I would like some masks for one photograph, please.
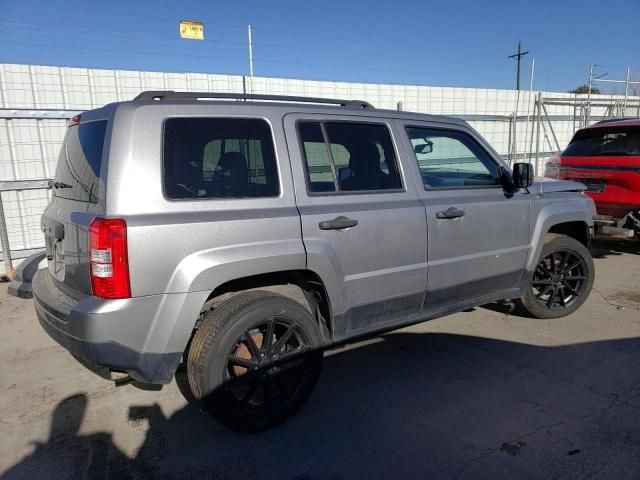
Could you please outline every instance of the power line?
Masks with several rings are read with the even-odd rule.
[[[165,21],[176,22],[176,17],[165,17],[108,12],[82,9],[67,9],[56,7],[29,6],[4,3],[16,9],[43,10],[58,12],[67,12],[80,15],[104,15],[115,16],[119,18],[126,18],[143,19],[146,21]],[[288,26],[286,32],[278,27],[265,27],[263,26],[258,29],[269,31],[276,31],[280,34],[291,35],[301,35],[307,38],[323,38],[343,42],[357,43],[370,45],[370,41],[365,41],[360,37],[344,37],[315,32],[311,32],[307,29],[303,30],[296,30]],[[496,57],[496,52],[480,51],[464,51],[460,50],[444,49],[437,47],[437,51],[444,51],[448,53],[464,55],[479,55]],[[216,25],[231,28],[241,28],[244,33],[247,25],[223,23],[218,21],[205,18],[199,18],[203,23]],[[387,43],[385,46],[402,48],[404,50],[413,48],[405,42],[399,41],[394,43]],[[424,53],[424,48],[413,47],[414,50],[419,50]],[[270,44],[270,46],[288,46],[284,44]],[[256,24],[252,22],[254,29]]]
[[[41,28],[54,28],[62,31],[54,32],[38,31],[42,35],[66,35],[75,37],[100,39],[107,40],[130,41],[145,43],[154,43],[170,45],[179,45],[181,41],[178,37],[175,42],[163,40],[150,40],[154,39],[166,38],[166,36],[133,34],[139,37],[143,36],[149,38],[129,38],[122,35],[128,35],[130,32],[107,30],[81,29],[20,22],[0,22],[0,25]],[[296,50],[306,52],[315,52],[327,54],[336,54],[333,50],[309,47],[293,44],[287,44],[267,42],[254,42],[253,45],[261,47],[270,47],[288,50]],[[362,56],[388,59],[416,61],[416,57],[373,53],[350,50],[341,50],[337,53],[343,55]],[[491,69],[503,67],[499,64],[478,63],[474,64],[466,62],[434,60],[428,62],[446,65],[460,65]],[[246,46],[246,41],[220,39],[222,38],[205,38],[202,43],[225,43]],[[82,31],[89,32],[98,32],[118,35],[118,37],[107,37],[93,34],[81,34]],[[4,30],[9,32],[13,30]]]
[[[16,9],[50,11],[58,13],[67,12],[72,14],[101,16],[106,15],[122,18],[143,19],[147,22],[151,20],[176,22],[176,18],[172,17],[141,15],[127,13],[90,10],[76,8],[70,9],[55,7],[34,6],[3,2],[3,6]],[[287,35],[292,36],[301,35],[307,38],[323,38],[337,41],[370,45],[370,42],[366,42],[360,37],[344,37],[326,34],[319,32],[311,32],[307,29],[297,31],[288,26],[286,32],[278,27],[272,27],[258,26],[261,31],[276,31],[281,35]],[[478,50],[474,51],[447,49],[432,46],[432,50],[458,55],[490,56],[495,58],[497,56],[495,52],[482,51]],[[200,17],[202,22],[226,28],[241,29],[242,33],[246,28],[246,24],[225,23],[212,19]],[[309,51],[314,50],[303,46],[274,43],[254,42],[254,45],[282,48],[292,48]],[[389,47],[397,46],[405,51],[414,50],[424,52],[424,48],[413,47],[405,42],[399,41],[385,45]],[[547,61],[542,57],[538,58],[545,64],[552,64],[566,66],[572,65],[578,68],[584,68],[584,64],[561,62]],[[383,56],[380,54],[353,52],[353,54],[372,56]],[[228,40],[218,40],[222,42],[247,44],[245,42]],[[628,65],[610,65],[610,67],[625,68]],[[316,48],[315,51],[325,51]],[[252,22],[254,29],[256,24]],[[467,64],[465,61],[459,64]],[[495,67],[500,66],[495,63]],[[513,55],[508,58],[516,57]]]
[[[56,35],[105,40],[127,41],[145,43],[184,46],[179,39],[175,38],[176,41],[154,40],[143,38],[129,38],[125,36],[128,32],[98,30],[101,32],[114,34],[120,36],[116,37],[77,33],[77,29],[72,29],[61,27],[54,27],[64,31],[52,32],[39,31],[38,33],[42,35]],[[277,44],[265,42],[253,42],[255,46],[282,48],[280,49],[291,49],[306,52],[316,52],[326,54],[333,54],[332,50],[312,48],[296,45]],[[398,60],[416,61],[416,57],[359,52],[346,50],[340,50],[339,55],[356,56],[362,56]],[[495,64],[477,64],[466,62],[462,62],[438,60],[430,60],[428,64],[457,65],[489,69],[493,69],[503,66]],[[0,22],[0,25],[42,28],[51,28],[47,25],[15,22]],[[246,41],[239,41],[214,38],[204,41],[210,43],[226,43],[246,47]],[[0,31],[14,32],[12,30],[4,29],[0,27]],[[165,38],[161,36],[147,36],[150,38]],[[86,29],[79,31],[91,31]]]
[[[386,68],[366,67],[359,67],[351,65],[346,65],[304,62],[293,62],[264,58],[255,60],[255,63],[268,64],[279,64],[309,66],[338,68],[359,71],[372,71],[418,75],[422,77],[470,78],[498,79],[500,77],[477,75],[454,75],[443,73],[403,70]],[[239,57],[231,57],[163,52],[153,52],[115,49],[111,48],[87,47],[83,47],[68,45],[62,45],[38,43],[10,42],[3,42],[4,44],[24,46],[49,47],[49,48],[68,49],[84,51],[96,51],[116,53],[124,53],[144,55],[165,56],[196,58],[207,59],[228,60],[244,63],[244,59]]]

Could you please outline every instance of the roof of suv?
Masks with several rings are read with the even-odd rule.
[[[366,101],[323,98],[271,95],[200,92],[148,91],[142,93],[129,102],[119,102],[134,105],[147,105],[155,103],[168,105],[192,105],[196,104],[205,106],[234,104],[240,106],[254,106],[264,108],[272,107],[292,112],[326,113],[344,113],[353,114],[355,110],[358,115],[407,119],[411,120],[466,125],[464,120],[451,116],[425,114],[395,110],[378,109]]]
[[[640,126],[640,118],[628,118],[626,119],[619,119],[603,120],[592,125],[587,126],[582,130],[586,129],[601,128],[620,127]]]

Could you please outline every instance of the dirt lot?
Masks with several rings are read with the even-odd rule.
[[[629,243],[610,241],[596,243],[596,287],[586,305],[573,316],[551,322],[509,316],[495,309],[480,308],[416,326],[328,354],[319,386],[300,414],[280,427],[254,436],[227,431],[188,405],[175,381],[158,392],[130,384],[118,386],[89,372],[40,330],[31,302],[6,296],[6,284],[0,285],[0,439],[0,470],[6,478],[182,478],[239,479],[504,478],[640,478],[640,246]]]

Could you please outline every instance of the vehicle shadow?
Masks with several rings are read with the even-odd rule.
[[[640,478],[640,384],[629,368],[640,360],[640,337],[548,348],[483,338],[446,334],[395,332],[355,348],[329,352],[318,387],[302,410],[285,424],[258,434],[243,434],[227,430],[201,412],[193,402],[167,418],[158,405],[136,405],[129,408],[129,418],[148,421],[147,437],[137,454],[115,478],[304,479],[447,478],[581,478],[607,467],[615,478]],[[87,461],[85,453],[95,441],[88,437],[80,437],[69,427],[61,434],[52,428],[51,445],[33,454],[9,472],[8,478],[105,478],[95,468],[83,476],[55,475],[57,465],[82,464]],[[79,402],[65,406],[65,413],[77,417],[84,408]],[[114,460],[112,468],[121,468],[121,456],[109,454]],[[55,474],[40,476],[31,474],[48,470]]]
[[[640,240],[608,237],[594,237],[590,250],[594,258],[605,258],[608,256],[618,256],[624,254],[633,254],[640,255]]]
[[[547,348],[467,336],[400,332],[384,336],[362,347],[334,352],[325,359],[325,369],[317,389],[306,406],[293,419],[269,431],[250,435],[229,431],[205,416],[192,404],[166,419],[157,406],[136,407],[135,417],[147,416],[151,428],[136,460],[141,465],[153,465],[159,475],[189,471],[195,477],[211,474],[211,478],[447,478],[499,478],[503,476],[579,478],[589,473],[596,463],[608,464],[613,449],[637,456],[640,451],[640,420],[636,409],[627,404],[638,392],[638,378],[623,367],[640,359],[640,338]],[[593,435],[601,421],[613,420],[620,429]],[[587,464],[574,458],[576,451],[590,451]],[[640,476],[640,462],[635,462],[628,471]],[[541,458],[549,462],[545,473]]]
[[[122,479],[133,478],[130,470],[132,465],[130,459],[115,446],[110,433],[103,432],[80,436],[79,432],[87,408],[88,398],[84,393],[64,398],[55,408],[51,416],[51,426],[48,440],[44,442],[31,442],[35,448],[32,454],[26,457],[3,474],[2,479],[86,478],[97,479],[117,478]]]

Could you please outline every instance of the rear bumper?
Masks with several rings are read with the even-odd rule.
[[[621,218],[617,218],[612,216],[602,215],[596,215],[594,218],[594,222],[596,233],[601,235],[631,238],[635,237],[640,230],[640,210],[637,211],[629,212]]]
[[[34,301],[37,317],[42,327],[55,341],[84,362],[111,369],[125,371],[138,381],[161,384],[170,382],[181,359],[184,348],[171,351],[169,338],[164,332],[174,332],[176,318],[165,320],[158,314],[166,309],[173,313],[177,310],[166,304],[180,300],[172,295],[159,295],[120,300],[103,300],[90,296],[79,299],[74,299],[57,287],[48,271],[44,269],[37,272],[33,280]]]

